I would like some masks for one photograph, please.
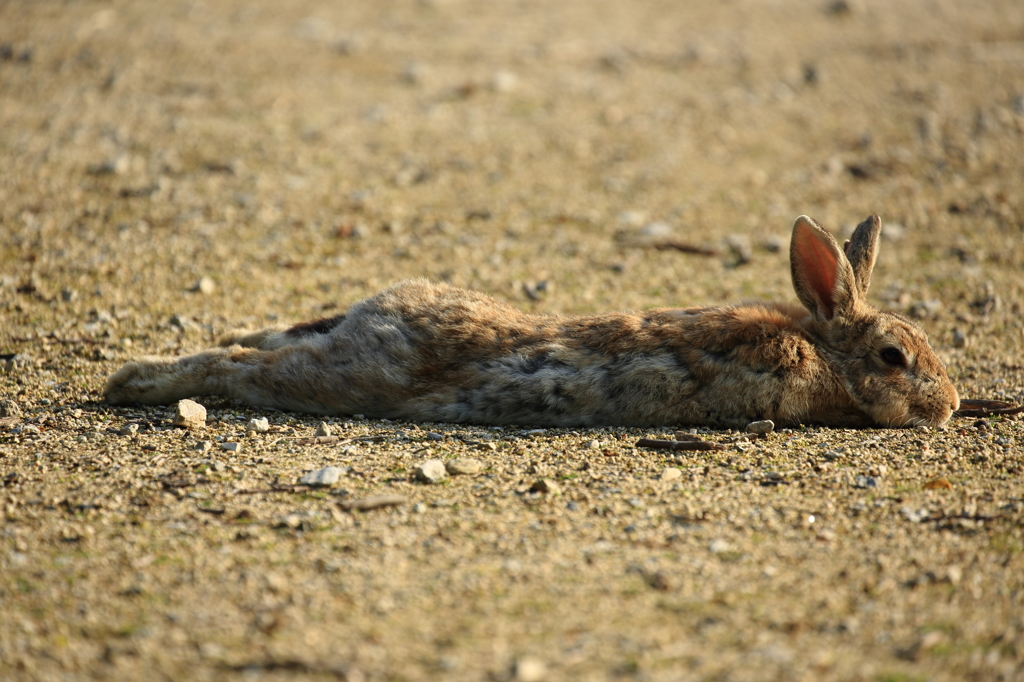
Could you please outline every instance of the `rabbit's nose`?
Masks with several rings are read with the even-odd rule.
[[[960,399],[956,387],[950,383],[947,382],[949,402],[952,412],[956,412],[959,408],[960,404]]]

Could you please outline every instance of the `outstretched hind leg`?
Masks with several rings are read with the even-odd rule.
[[[354,409],[337,390],[346,383],[333,373],[321,353],[308,345],[291,345],[271,351],[235,347],[214,349],[178,359],[151,357],[128,363],[109,378],[103,394],[107,402],[113,404],[169,404],[181,399],[197,396],[215,394],[237,399],[253,406],[322,414],[344,413]]]

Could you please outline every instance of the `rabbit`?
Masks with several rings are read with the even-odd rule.
[[[858,226],[844,250],[816,221],[801,215],[794,223],[790,250],[792,281],[802,307],[784,304],[749,304],[574,316],[528,314],[482,294],[420,279],[406,280],[353,305],[346,313],[307,323],[225,336],[217,348],[183,358],[143,358],[125,365],[108,379],[104,396],[110,404],[167,404],[186,397],[214,394],[230,397],[252,406],[322,415],[352,415],[412,421],[560,427],[641,426],[699,426],[740,429],[752,421],[770,419],[778,426],[889,427],[940,426],[959,408],[958,394],[921,328],[905,317],[873,308],[866,299],[882,224],[874,214]]]

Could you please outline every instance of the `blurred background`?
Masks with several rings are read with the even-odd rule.
[[[537,311],[575,312],[772,298],[791,300],[787,254],[789,229],[796,215],[808,213],[841,236],[871,212],[881,214],[886,229],[873,300],[921,319],[938,344],[954,351],[954,329],[969,339],[1000,331],[1001,348],[1019,349],[1024,156],[1024,6],[1015,1],[886,3],[867,0],[736,0],[714,3],[571,1],[394,0],[381,2],[5,2],[0,7],[0,286],[9,321],[27,334],[45,334],[86,321],[165,351],[202,345],[223,328],[306,318],[346,305],[402,278],[419,275],[479,289]]]

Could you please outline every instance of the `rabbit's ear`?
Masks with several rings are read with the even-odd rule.
[[[881,228],[880,218],[876,215],[871,215],[865,221],[858,225],[851,238],[845,245],[845,254],[853,269],[858,293],[861,298],[866,298],[874,265],[877,257],[878,245]]]
[[[835,239],[813,220],[806,216],[801,216],[795,221],[790,249],[792,277],[795,290],[802,304],[819,320],[830,320],[837,316],[844,316],[850,312],[859,295],[853,269]]]

